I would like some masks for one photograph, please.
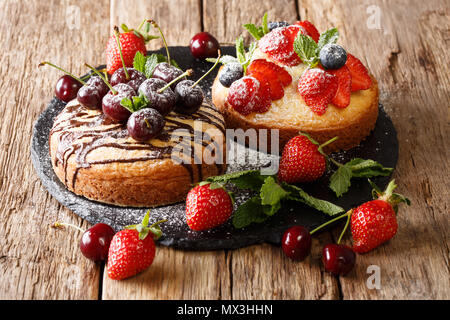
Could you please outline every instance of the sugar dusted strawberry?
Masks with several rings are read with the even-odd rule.
[[[232,83],[228,93],[227,101],[236,111],[244,115],[247,115],[253,112],[266,109],[268,104],[270,107],[270,93],[268,85],[261,84],[255,77],[250,76],[246,76]]]
[[[337,77],[338,84],[338,88],[336,94],[331,102],[336,106],[340,108],[346,108],[350,104],[351,92],[351,88],[352,80],[350,72],[345,65],[339,69],[335,70],[327,70],[327,72],[332,74]]]
[[[311,109],[315,113],[322,116],[326,110],[328,105],[332,100],[336,94],[338,87],[337,77],[319,68],[314,68],[312,69],[307,69],[302,75],[299,80],[298,87],[298,91],[303,98],[305,102]]]
[[[210,229],[221,225],[227,221],[231,215],[233,208],[233,203],[231,198],[227,191],[221,187],[214,187],[208,183],[202,183],[189,191],[186,201],[186,218],[189,228],[195,231],[200,231]]]
[[[392,192],[397,187],[393,179],[388,185],[383,193],[378,187],[372,183],[374,187],[374,191],[377,195],[377,199],[367,202],[354,209],[351,215],[351,229],[353,240],[353,251],[360,253],[364,253],[372,250],[390,239],[396,234],[398,227],[396,216],[396,210],[399,203],[404,202],[409,205],[411,201],[401,195]]]
[[[254,59],[251,63],[247,69],[247,73],[253,71],[257,71],[267,75],[269,78],[273,78],[277,77],[281,83],[283,87],[287,86],[292,82],[292,78],[290,74],[283,68],[272,62],[268,61],[264,59]]]
[[[317,43],[320,37],[320,34],[316,27],[309,21],[308,20],[304,20],[302,21],[297,21],[295,24],[300,26],[304,28],[306,32],[307,35],[311,36],[316,43]]]
[[[259,83],[264,83],[268,85],[270,93],[270,99],[272,100],[276,100],[281,99],[284,95],[284,90],[282,85],[277,76],[274,77],[272,74],[265,73],[252,69],[247,72],[247,75],[252,76],[259,80],[261,82]]]
[[[369,74],[367,69],[360,60],[349,53],[347,53],[347,60],[346,65],[350,72],[352,79],[351,90],[352,92],[360,90],[364,90],[369,89],[372,85],[372,80]]]
[[[290,66],[295,66],[301,63],[301,60],[294,50],[293,48],[293,44],[298,32],[305,32],[300,26],[292,25],[287,27],[277,28],[272,31],[259,40],[258,47],[272,59],[285,65]]]

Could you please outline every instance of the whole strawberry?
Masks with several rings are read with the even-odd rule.
[[[393,191],[396,187],[394,179],[388,185],[384,192],[380,191],[374,184],[374,194],[376,194],[377,199],[365,203],[354,209],[351,215],[351,229],[353,240],[353,251],[360,253],[364,253],[370,251],[385,242],[389,240],[396,234],[398,227],[396,216],[397,206],[401,201],[410,204],[408,199],[398,194],[394,194]]]
[[[118,27],[114,27],[114,34],[109,39],[106,46],[106,66],[107,72],[111,75],[118,69],[123,67],[123,63],[127,67],[132,67],[134,58],[138,51],[145,55],[147,51],[146,46],[146,42],[159,37],[148,35],[148,32],[141,32],[140,30],[145,22],[148,31],[150,22],[144,20],[140,27],[136,30],[130,29],[125,25],[122,25],[123,33],[120,33]],[[122,58],[119,48],[118,43],[120,43],[122,54]],[[123,56],[123,62],[121,61]]]
[[[189,228],[195,231],[200,231],[210,229],[221,225],[227,221],[231,215],[233,208],[233,202],[231,197],[223,187],[214,185],[207,183],[202,183],[190,190],[187,196],[186,203],[186,218]]]
[[[155,245],[154,240],[158,239],[161,235],[161,231],[158,224],[165,221],[160,221],[148,227],[149,215],[149,210],[140,224],[129,226],[115,234],[111,242],[108,253],[107,272],[110,279],[117,280],[121,280],[135,275],[148,268],[153,262],[155,255]]]
[[[324,173],[327,166],[327,156],[322,150],[323,147],[336,140],[337,137],[332,139],[321,145],[320,145],[306,134],[301,134],[288,141],[283,150],[278,173],[278,180],[289,183],[296,183],[309,182],[319,179]]]

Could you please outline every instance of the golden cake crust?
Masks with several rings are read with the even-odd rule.
[[[279,129],[280,151],[289,140],[300,132],[308,133],[318,142],[323,143],[338,135],[338,140],[326,147],[327,152],[346,150],[358,145],[374,128],[378,115],[378,85],[376,79],[372,77],[373,84],[371,88],[352,93],[350,105],[343,109],[330,104],[324,115],[320,116],[311,111],[297,91],[297,83],[306,66],[301,64],[293,68],[286,68],[293,78],[292,83],[285,88],[285,94],[283,98],[272,102],[270,109],[265,113],[252,113],[245,116],[234,110],[226,101],[229,89],[223,86],[216,76],[212,89],[212,97],[214,105],[220,110],[224,117],[228,128],[241,128],[245,130],[252,128],[257,129]],[[256,52],[257,58],[263,58],[270,60],[260,52]]]
[[[210,176],[221,174],[225,169],[224,159],[225,155],[224,119],[211,105],[205,104],[193,116],[185,116],[172,113],[166,116],[166,126],[160,136],[145,143],[139,143],[128,136],[125,126],[111,122],[98,110],[86,109],[74,100],[68,104],[55,119],[49,141],[53,169],[60,180],[71,191],[89,199],[120,206],[151,207],[164,205],[184,200],[192,185]],[[180,141],[182,146],[191,145],[192,155],[183,155],[176,151],[180,146]],[[216,153],[205,152],[206,145],[214,149]],[[186,162],[180,163],[172,160],[172,156],[177,159],[184,158]],[[203,158],[210,156],[206,164]],[[198,134],[194,140],[194,131]],[[208,134],[203,136],[199,132]],[[214,161],[221,157],[221,161]],[[197,157],[197,164],[193,159]]]

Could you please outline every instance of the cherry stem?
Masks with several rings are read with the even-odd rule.
[[[338,220],[348,216],[351,215],[352,209],[344,214],[333,219],[321,225],[310,232],[311,235],[324,227]]]
[[[115,96],[118,93],[111,85],[106,78],[107,77],[102,76],[102,74],[95,68],[86,63],[85,62],[85,66],[92,70],[95,73],[100,77],[109,88]]]
[[[146,117],[144,120],[146,124],[147,128],[151,129],[152,127],[148,119]]]
[[[120,55],[124,70],[127,81],[130,78],[126,67],[122,52],[122,48],[120,42],[119,35],[120,37],[120,32],[118,27],[116,26],[114,26],[114,33],[115,37],[118,47]]]
[[[186,76],[191,76],[193,73],[193,69],[188,69],[182,74],[173,80],[163,87],[156,92],[161,93],[163,92],[173,84],[180,80],[182,78]]]
[[[47,64],[59,70],[68,75],[79,82],[83,85],[87,84],[86,83],[86,82],[79,78],[75,76],[69,72],[47,61],[46,61],[39,63],[38,67],[40,67]]]
[[[221,56],[221,52],[219,48],[218,53],[218,57],[214,65],[199,79],[190,87],[193,88],[197,85],[218,65]]]
[[[60,228],[65,226],[66,227],[71,227],[76,229],[79,230],[79,231],[84,233],[85,231],[85,230],[75,225],[67,223],[60,222],[56,222],[51,226],[55,228]]]
[[[347,216],[347,220],[345,225],[343,229],[337,242],[337,244],[340,244],[340,242],[345,232],[346,231],[350,221],[351,215],[352,210],[349,210],[350,214],[346,213],[348,214]]]
[[[146,20],[153,25],[153,27],[157,28],[158,29],[164,44],[166,51],[167,56],[168,64],[171,65],[171,60],[169,51],[167,43],[163,33],[161,29],[157,23],[154,20],[150,19],[151,20]]]

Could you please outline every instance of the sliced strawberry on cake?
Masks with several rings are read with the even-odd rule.
[[[352,92],[369,89],[372,85],[372,80],[369,74],[367,69],[358,58],[354,57],[352,54],[348,53],[347,56],[347,61],[345,65],[347,66],[350,72],[352,80],[351,89]]]

